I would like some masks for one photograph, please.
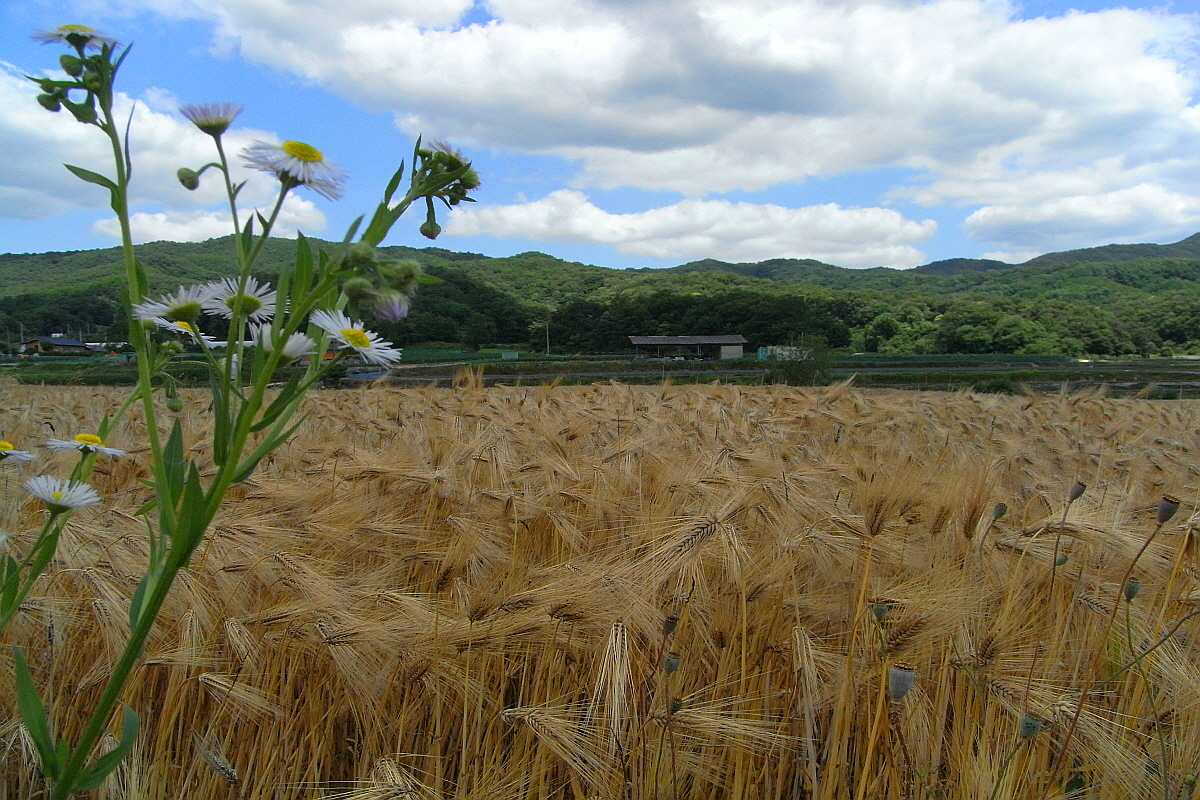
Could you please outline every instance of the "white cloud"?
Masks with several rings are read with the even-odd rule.
[[[596,207],[582,192],[560,189],[535,202],[510,205],[456,208],[447,222],[446,234],[485,234],[608,244],[628,254],[681,259],[710,257],[732,261],[755,261],[778,257],[811,258],[851,267],[910,267],[923,263],[924,255],[910,244],[932,235],[937,227],[934,221],[913,222],[890,208],[842,208],[834,203],[798,208],[717,200],[685,200],[668,206],[635,213],[613,214]]]
[[[1035,251],[1002,251],[988,252],[981,255],[979,258],[997,260],[1012,264],[1021,264],[1044,253],[1037,249]]]
[[[1200,228],[1200,197],[1173,191],[1156,184],[1144,183],[1136,186],[1099,194],[1074,195],[1025,204],[984,206],[966,217],[965,228],[973,235],[1010,247],[1028,250],[1031,245],[1054,250],[1081,247],[1095,241],[1098,233],[1107,241],[1157,241],[1191,233]]]
[[[367,107],[390,109],[403,129],[464,144],[561,155],[580,162],[575,188],[631,186],[697,198],[882,167],[911,168],[928,183],[893,193],[927,204],[986,205],[967,223],[970,232],[1004,248],[1050,248],[1065,236],[1049,219],[1078,220],[1089,245],[1118,235],[1146,239],[1172,227],[1148,214],[1069,211],[1090,195],[1098,206],[1119,206],[1120,193],[1148,184],[1182,196],[1200,195],[1200,108],[1193,104],[1196,24],[1192,16],[1126,8],[1020,21],[1004,0],[489,0],[485,6],[496,19],[485,25],[457,26],[471,0],[121,0],[121,10],[136,6],[213,21],[217,47],[236,47],[243,56],[291,72]],[[0,203],[17,213],[44,214],[76,201],[56,181],[6,180],[0,170]],[[0,125],[0,147],[22,130],[49,153],[69,146],[7,117]],[[1179,226],[1192,218],[1161,198],[1132,204],[1147,211],[1165,207]],[[173,153],[165,141],[156,141],[151,152]],[[856,259],[865,264],[877,256],[865,248]]]
[[[37,88],[9,65],[0,63],[0,108],[0,151],[17,155],[0,161],[0,216],[21,219],[40,219],[78,207],[101,209],[109,207],[109,195],[103,188],[80,181],[62,166],[65,162],[105,175],[112,175],[112,156],[108,139],[96,127],[77,123],[67,112],[49,113],[36,103]],[[124,94],[117,97],[114,112],[119,120],[133,114],[129,147],[136,167],[129,197],[131,207],[157,207],[165,210],[135,212],[132,221],[138,240],[168,239],[189,241],[229,234],[232,229],[225,212],[226,194],[218,172],[211,171],[202,176],[200,188],[191,193],[176,180],[176,169],[185,166],[196,168],[215,159],[212,139],[172,111],[178,105],[169,91],[150,89],[145,100],[136,103]],[[259,130],[234,128],[224,136],[234,182],[247,182],[239,197],[244,208],[273,203],[280,185],[272,175],[244,168],[236,155],[244,147],[258,140],[279,141],[275,134]],[[322,230],[325,219],[311,201],[289,194],[279,220],[280,234],[293,234],[298,227],[310,231]],[[93,230],[119,236],[113,220],[99,220]]]
[[[131,215],[130,222],[134,243],[163,240],[176,241],[202,241],[228,235],[233,231],[228,212],[201,209],[193,211],[153,212],[137,212]],[[325,227],[325,217],[311,201],[290,194],[285,200],[271,234],[277,236],[294,237],[298,231],[313,232]],[[115,217],[95,221],[92,227],[94,232],[120,239],[120,227]]]

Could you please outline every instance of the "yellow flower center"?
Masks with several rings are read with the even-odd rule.
[[[190,332],[195,332],[195,328],[189,323],[185,321],[181,320],[177,320],[173,322],[177,327],[183,330]]]
[[[59,491],[55,491],[50,493],[52,498],[55,500],[58,500],[62,498],[65,492]]]
[[[285,140],[282,145],[282,149],[290,155],[302,161],[309,162],[318,162],[323,160],[323,154],[317,149],[305,143],[292,140]]]
[[[353,347],[363,348],[370,346],[370,341],[368,337],[362,329],[356,329],[350,328],[341,330],[341,335],[346,342]]]
[[[78,434],[73,438],[79,443],[87,445],[102,445],[102,440],[98,435],[84,433],[82,434]]]
[[[56,30],[64,34],[77,33],[91,33],[95,30],[86,26],[75,24],[67,24],[65,25],[58,26]]]
[[[13,444],[5,440],[0,440],[0,452],[14,450],[15,448]]]

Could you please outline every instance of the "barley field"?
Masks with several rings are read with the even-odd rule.
[[[1200,768],[1200,586],[1192,517],[1200,493],[1200,404],[1085,395],[1020,397],[821,388],[697,386],[482,387],[468,378],[452,389],[370,389],[314,393],[301,431],[237,488],[170,599],[125,698],[143,720],[137,748],[95,796],[97,800],[344,798],[650,800],[1003,798],[1188,799]],[[24,647],[58,733],[72,736],[124,638],[124,608],[145,557],[140,423],[132,418],[110,442],[131,455],[97,463],[104,506],[77,513],[44,580],[0,639]],[[19,446],[88,429],[123,396],[116,389],[7,387],[0,400],[0,436]],[[0,798],[35,798],[44,785],[15,710],[9,650],[0,648]],[[18,552],[43,512],[20,485],[35,470],[65,469],[65,456],[45,456],[31,465],[0,464],[0,526]],[[197,392],[182,413],[192,430],[203,426],[207,401]],[[1175,517],[1158,524],[1164,493],[1183,501]]]

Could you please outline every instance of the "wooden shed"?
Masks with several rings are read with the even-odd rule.
[[[628,340],[641,351],[643,347],[652,348],[656,357],[678,356],[687,354],[696,357],[716,357],[722,360],[738,359],[743,358],[746,339],[740,335],[678,336],[641,336],[629,335]]]

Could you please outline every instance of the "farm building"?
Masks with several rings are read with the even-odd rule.
[[[643,347],[653,348],[654,357],[664,357],[690,355],[697,357],[716,357],[722,360],[739,359],[743,357],[744,345],[748,342],[742,335],[679,336],[639,336],[629,335],[629,340],[641,352]]]
[[[88,354],[92,352],[91,348],[85,343],[72,338],[57,336],[38,336],[20,343],[20,352],[29,353],[71,353]]]

